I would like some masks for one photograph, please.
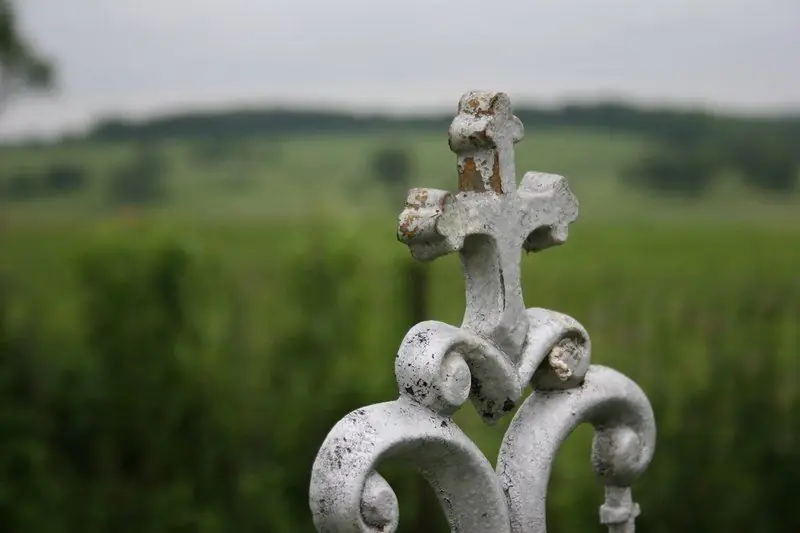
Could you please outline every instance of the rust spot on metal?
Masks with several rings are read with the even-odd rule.
[[[464,105],[461,111],[477,117],[481,117],[495,114],[495,105],[497,101],[497,95],[494,95],[487,103],[483,97],[474,97],[468,100]]]
[[[464,192],[468,191],[481,192],[485,192],[485,188],[483,182],[481,174],[477,168],[473,157],[466,157],[461,165],[459,165],[459,190]]]
[[[401,227],[398,232],[398,240],[403,243],[409,243],[414,237],[418,234],[412,230],[408,230]]]
[[[499,94],[494,94],[491,99],[489,105],[489,110],[490,114],[495,114],[496,112],[496,107],[499,100]]]
[[[494,146],[494,142],[489,138],[488,133],[486,129],[482,129],[475,132],[468,137],[471,144],[477,148],[484,147]]]
[[[495,151],[494,156],[493,170],[492,174],[490,178],[490,186],[495,192],[502,195],[505,191],[503,191],[501,177],[501,171],[499,157],[499,152]]]
[[[398,227],[398,237],[401,242],[406,242],[418,235],[419,232],[411,227],[413,224],[421,218],[419,215],[413,214],[407,214],[400,223]]]

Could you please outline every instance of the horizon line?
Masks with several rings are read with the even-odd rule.
[[[85,136],[102,123],[115,121],[130,124],[138,124],[182,116],[273,111],[346,114],[371,117],[431,119],[455,114],[456,104],[439,99],[414,103],[404,102],[366,101],[362,98],[359,102],[338,98],[307,97],[300,99],[282,97],[274,98],[241,98],[187,102],[176,102],[98,110],[81,120],[82,125],[68,124],[50,131],[10,132],[0,136],[0,144],[11,144],[54,140],[71,136]],[[678,113],[696,113],[725,118],[761,120],[800,120],[800,105],[751,105],[717,104],[701,99],[640,97],[618,93],[591,95],[574,95],[557,98],[515,97],[513,107],[516,111],[537,110],[557,110],[572,106],[616,105],[642,111],[664,111]],[[28,100],[51,100],[44,96],[32,98]]]

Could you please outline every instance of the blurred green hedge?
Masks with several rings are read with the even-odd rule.
[[[287,227],[165,232],[139,227],[74,239],[71,256],[55,244],[60,238],[4,237],[5,250],[16,245],[14,261],[0,261],[5,270],[0,298],[0,530],[12,532],[284,532],[313,531],[307,502],[308,480],[315,453],[329,429],[351,409],[397,396],[392,373],[394,353],[406,330],[421,314],[458,324],[463,312],[463,289],[455,256],[409,272],[411,259],[401,245],[347,227],[312,223],[300,229]],[[594,342],[594,361],[616,367],[638,381],[651,398],[660,428],[656,459],[633,493],[642,506],[641,529],[656,533],[681,531],[786,533],[800,530],[800,511],[794,502],[800,491],[800,392],[800,235],[771,232],[619,227],[574,234],[567,246],[524,260],[526,303],[567,312],[585,324]],[[603,491],[593,480],[588,458],[590,429],[581,427],[564,447],[553,475],[548,520],[551,531],[601,530],[597,519]],[[401,501],[401,531],[444,531],[441,513],[431,519],[430,492],[422,494],[417,476],[390,462],[385,470]],[[468,406],[456,418],[494,461],[504,427],[485,428]],[[365,249],[365,241],[389,243]]]

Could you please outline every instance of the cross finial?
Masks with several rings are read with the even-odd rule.
[[[450,126],[449,146],[456,153],[460,192],[455,194],[433,189],[411,189],[399,222],[398,239],[409,246],[415,258],[425,261],[459,250],[466,281],[467,306],[462,326],[496,343],[514,360],[519,357],[528,328],[520,281],[521,250],[538,251],[567,241],[568,225],[577,219],[578,203],[562,176],[530,172],[525,174],[517,191],[513,145],[523,138],[523,124],[512,112],[508,95],[498,92],[472,91],[463,95],[459,104],[459,112]]]
[[[591,349],[587,331],[573,318],[544,308],[525,309],[520,284],[521,250],[536,251],[565,242],[569,225],[577,218],[578,204],[562,176],[529,172],[516,187],[513,146],[523,135],[522,123],[512,114],[508,98],[504,93],[471,92],[464,95],[450,129],[450,147],[456,155],[460,189],[456,194],[434,189],[411,189],[399,221],[398,238],[409,246],[415,258],[426,261],[458,250],[466,279],[467,306],[462,327],[431,320],[419,322],[406,333],[394,360],[399,398],[352,411],[329,432],[317,455],[311,475],[309,500],[318,532],[395,531],[400,517],[398,498],[377,470],[382,459],[406,460],[423,472],[438,496],[452,530],[464,533],[515,533],[545,530],[546,495],[551,469],[561,444],[578,425],[588,422],[596,428],[591,457],[595,472],[606,488],[606,500],[599,515],[611,532],[632,532],[638,509],[631,496],[630,485],[647,467],[653,455],[656,435],[652,409],[643,392],[631,380],[609,368],[590,364]],[[528,384],[541,394],[531,394],[515,413],[500,447],[496,469],[452,417],[470,398],[486,424],[493,424],[513,410]]]
[[[472,91],[463,95],[459,103],[458,114],[451,124],[449,134],[450,149],[458,155],[459,191],[485,192],[491,190],[498,194],[515,192],[516,186],[515,166],[513,145],[522,139],[524,131],[521,121],[512,114],[510,102],[506,94],[481,91]]]

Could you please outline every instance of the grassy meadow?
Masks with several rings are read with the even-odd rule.
[[[119,209],[104,201],[108,175],[134,151],[130,145],[81,144],[8,150],[0,152],[0,174],[61,162],[85,165],[91,182],[87,190],[57,198],[0,204],[0,273],[11,287],[13,316],[33,320],[54,360],[85,360],[86,283],[79,266],[93,249],[139,248],[151,235],[167,235],[198,258],[199,285],[191,295],[202,294],[202,349],[185,361],[210,389],[237,458],[239,508],[211,498],[209,515],[185,520],[198,531],[310,531],[303,492],[315,450],[332,423],[362,402],[389,400],[396,394],[392,373],[394,353],[411,320],[406,304],[408,251],[395,240],[396,217],[402,208],[403,192],[386,192],[371,175],[368,157],[386,145],[407,147],[414,163],[409,185],[453,190],[456,184],[455,160],[444,134],[242,140],[227,161],[203,161],[208,145],[175,141],[161,147],[169,165],[166,202],[148,209]],[[565,174],[581,204],[581,215],[564,246],[522,259],[526,304],[566,312],[585,324],[593,340],[593,361],[615,367],[638,381],[653,401],[660,433],[655,462],[633,493],[643,506],[646,531],[784,532],[800,526],[800,518],[790,503],[800,472],[797,456],[800,354],[800,198],[776,199],[743,189],[733,176],[722,176],[708,198],[694,201],[653,197],[627,188],[618,177],[650,147],[643,139],[612,134],[531,128],[517,148],[517,169]],[[559,457],[549,508],[553,532],[595,527],[602,492],[593,482],[588,457],[590,431],[581,429]],[[428,318],[459,324],[463,311],[463,285],[455,255],[431,263]],[[456,416],[493,461],[503,428],[484,428],[469,405]],[[413,488],[400,475],[401,531],[427,531]],[[112,303],[119,320],[137,321],[137,299],[126,292]],[[126,260],[118,260],[119,286],[126,286]],[[41,506],[63,515],[65,523],[86,525],[68,513]],[[140,331],[117,345],[136,344]]]
[[[214,142],[170,141],[160,147],[168,166],[167,181],[169,200],[162,210],[167,217],[184,216],[193,219],[212,219],[224,222],[289,216],[330,215],[336,217],[358,215],[378,219],[393,217],[402,207],[403,195],[390,197],[376,183],[367,160],[376,150],[388,146],[401,147],[410,153],[413,167],[408,186],[453,189],[457,182],[453,153],[449,151],[445,134],[314,136],[284,139],[252,138],[234,142],[225,157],[210,161],[202,160],[206,153],[214,150]],[[708,198],[698,202],[652,198],[627,189],[619,177],[652,146],[641,138],[611,133],[583,132],[570,129],[552,129],[548,131],[532,131],[516,146],[518,175],[530,169],[567,176],[581,203],[581,225],[636,219],[669,219],[694,223],[695,219],[711,223],[732,221],[789,223],[800,216],[797,199],[780,199],[743,189],[733,176],[721,176]],[[0,161],[0,178],[20,169],[34,171],[53,163],[77,164],[87,169],[91,184],[83,193],[52,199],[2,205],[5,219],[43,221],[51,217],[76,219],[110,214],[104,195],[109,175],[133,156],[133,147],[125,143],[72,143],[64,146],[3,149]]]

